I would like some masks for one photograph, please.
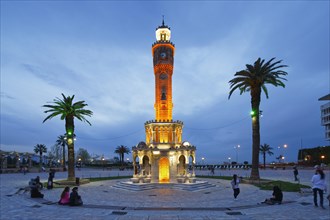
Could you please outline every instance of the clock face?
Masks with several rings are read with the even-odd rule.
[[[167,53],[163,52],[160,54],[161,58],[166,58],[166,54]]]
[[[167,79],[167,77],[168,77],[166,73],[162,73],[161,75],[160,73],[160,79],[163,80]]]

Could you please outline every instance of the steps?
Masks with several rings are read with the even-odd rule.
[[[156,189],[164,189],[162,188],[169,189],[173,189],[189,191],[198,191],[211,188],[216,186],[216,185],[208,183],[207,181],[196,181],[196,183],[133,183],[130,181],[119,181],[114,185],[111,187],[124,190],[135,191],[142,191]]]

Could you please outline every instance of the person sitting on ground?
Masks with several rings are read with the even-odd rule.
[[[267,199],[262,203],[270,204],[272,205],[277,203],[280,204],[282,203],[283,198],[283,194],[281,190],[278,186],[274,186],[273,189],[273,197],[269,199]]]
[[[74,187],[72,190],[72,191],[70,195],[70,205],[73,206],[79,206],[83,205],[83,203],[81,197],[78,193],[78,187]]]
[[[34,181],[30,183],[30,188],[31,198],[43,198],[44,196],[41,192],[40,194],[39,187],[40,189],[39,185],[37,185],[36,181]]]
[[[68,205],[70,202],[70,189],[68,186],[66,187],[65,188],[61,194],[61,197],[58,203],[61,205]]]

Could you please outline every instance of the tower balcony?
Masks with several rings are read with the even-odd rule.
[[[170,41],[164,40],[159,40],[161,41],[157,41],[152,44],[152,47],[156,46],[154,45],[164,44],[168,44],[174,47],[175,47],[175,44]]]
[[[145,125],[154,124],[159,124],[157,125],[164,124],[176,124],[183,125],[183,121],[177,120],[148,120],[150,121],[146,121],[145,124]]]

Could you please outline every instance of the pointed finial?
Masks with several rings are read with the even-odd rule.
[[[164,26],[164,15],[162,15],[163,19],[162,22],[162,26]]]

